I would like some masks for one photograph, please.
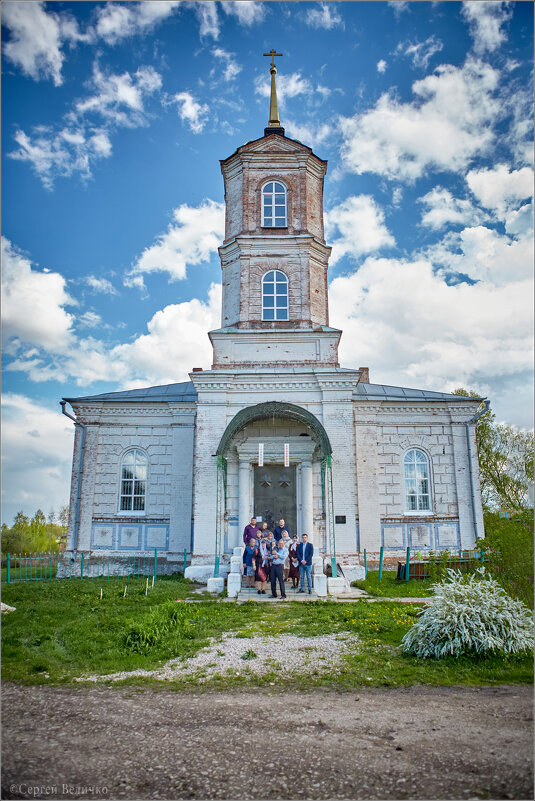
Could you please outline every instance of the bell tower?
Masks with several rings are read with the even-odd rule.
[[[287,137],[279,119],[274,58],[281,55],[271,50],[271,79],[270,115],[263,137],[246,143],[220,163],[225,187],[225,239],[219,250],[223,283],[221,329],[209,333],[214,350],[213,369],[249,367],[278,367],[301,365],[338,366],[337,350],[341,331],[329,328],[327,278],[328,259],[332,249],[325,244],[323,217],[323,186],[328,163],[317,157],[308,146]]]

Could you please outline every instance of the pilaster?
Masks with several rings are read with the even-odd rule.
[[[356,420],[355,431],[356,465],[356,479],[358,499],[359,517],[360,549],[366,548],[370,551],[376,551],[380,550],[381,540],[380,502],[379,494],[377,441],[378,428],[371,414],[367,413],[365,422]]]

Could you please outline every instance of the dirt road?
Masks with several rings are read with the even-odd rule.
[[[190,694],[148,690],[97,688],[69,689],[2,685],[3,756],[2,763],[2,798],[246,799],[533,799],[532,687],[522,686],[471,688],[408,687],[388,690],[365,689],[353,694],[315,691],[310,693],[227,692]]]

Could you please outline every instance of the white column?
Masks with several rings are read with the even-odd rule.
[[[303,530],[297,534],[307,533],[311,542],[313,535],[313,483],[312,464],[311,460],[303,460],[301,466],[301,482],[302,516]]]
[[[248,459],[240,458],[238,474],[238,481],[239,485],[238,489],[239,501],[239,521],[238,530],[239,542],[241,545],[243,531],[245,527],[250,521],[251,516],[250,503],[250,464]]]

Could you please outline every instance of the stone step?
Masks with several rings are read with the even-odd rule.
[[[266,595],[259,595],[256,588],[242,588],[236,597],[237,602],[249,601],[268,602],[275,603],[281,600],[279,593],[276,599],[272,598],[270,589],[266,589]],[[309,594],[307,590],[303,593],[299,593],[297,590],[286,588],[286,600],[304,601],[309,600],[317,600],[318,596],[314,590]]]

